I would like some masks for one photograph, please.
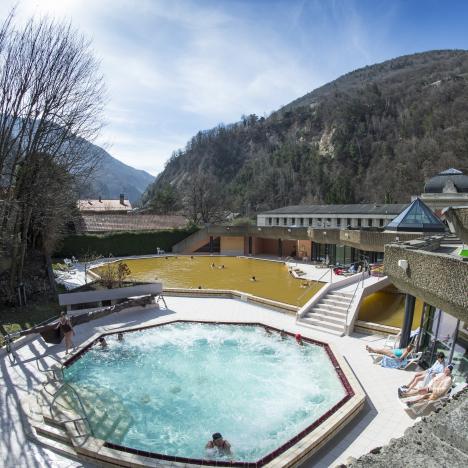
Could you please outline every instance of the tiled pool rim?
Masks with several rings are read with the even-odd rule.
[[[282,445],[257,461],[248,462],[201,459],[168,455],[131,448],[105,441],[103,447],[139,456],[171,462],[207,466],[261,467],[271,462],[288,450],[317,428],[334,414],[354,396],[355,392],[331,348],[330,344],[302,336],[302,341],[324,348],[346,393],[344,397],[336,404],[302,431]],[[134,332],[179,323],[194,323],[212,325],[231,325],[260,327],[280,333],[281,331],[289,336],[294,337],[294,334],[259,322],[238,322],[216,321],[186,320],[174,320],[167,322],[132,328],[124,328],[95,335],[84,347],[71,357],[64,361],[63,366],[68,367],[79,359],[98,343],[99,337],[114,335],[118,333]]]

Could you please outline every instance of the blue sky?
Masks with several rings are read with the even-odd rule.
[[[433,49],[468,49],[468,1],[402,0],[277,0],[196,0],[1,0],[0,13],[3,17],[17,3],[17,23],[33,15],[48,15],[67,19],[86,36],[92,39],[95,53],[100,60],[108,91],[108,103],[105,113],[106,125],[97,143],[103,145],[115,157],[126,163],[156,175],[174,150],[182,148],[197,131],[239,120],[242,114],[264,115],[349,71],[401,55]]]

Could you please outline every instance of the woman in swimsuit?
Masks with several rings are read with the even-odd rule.
[[[70,318],[67,316],[66,312],[62,312],[58,323],[56,329],[60,328],[64,336],[66,349],[66,354],[68,354],[70,348],[74,347],[72,340],[72,336],[75,335],[71,322]]]
[[[212,440],[208,441],[208,442],[205,447],[207,449],[217,449],[218,453],[224,455],[231,455],[231,446],[229,442],[227,440],[223,439],[222,435],[219,433],[214,433],[212,436]]]
[[[366,350],[370,353],[374,353],[379,354],[390,357],[390,358],[395,359],[402,361],[407,357],[409,353],[413,350],[414,346],[410,344],[405,348],[390,349],[388,348],[373,348],[367,345]]]

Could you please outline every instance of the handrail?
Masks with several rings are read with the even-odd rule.
[[[39,359],[36,359],[36,366],[38,370],[42,373],[46,373],[50,372],[54,373],[58,371],[61,373],[62,381],[64,378],[64,368],[62,362],[52,356],[48,356],[54,359],[54,360],[61,366],[55,369],[50,368],[46,369],[41,369],[39,365]]]
[[[82,401],[78,393],[74,387],[70,384],[66,382],[63,382],[59,389],[55,393],[52,401],[49,406],[49,410],[52,414],[52,407],[59,395],[64,389],[66,387],[70,388],[76,396],[82,411],[82,418],[73,419],[69,420],[69,422],[73,421],[84,420],[86,421],[90,434],[94,436],[94,434],[85,409]]]

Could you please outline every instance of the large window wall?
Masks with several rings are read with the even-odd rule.
[[[425,305],[421,319],[421,330],[418,342],[418,349],[423,352],[422,363],[426,366],[430,366],[435,362],[437,353],[442,351],[446,355],[447,361],[453,363],[455,367],[453,373],[455,382],[465,381],[468,376],[468,331],[464,323],[439,309],[425,303]]]

